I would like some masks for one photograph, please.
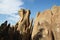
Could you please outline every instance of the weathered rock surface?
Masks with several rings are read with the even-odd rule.
[[[44,12],[41,13],[38,13],[37,17],[37,16],[34,24],[34,27],[33,26],[32,39],[34,39],[35,34],[36,35],[42,27],[43,29],[45,29],[45,31],[43,31],[45,35],[45,37],[43,37],[41,39],[43,39],[43,40],[48,40],[49,39],[49,40],[52,40],[53,39],[53,40],[60,40],[60,37],[59,36],[60,36],[60,6],[53,6],[51,10],[45,10]],[[43,36],[43,34],[42,35]],[[45,32],[46,31],[46,32]],[[47,36],[46,36],[47,35]],[[39,37],[40,38],[40,37]],[[52,38],[53,37],[53,38]]]

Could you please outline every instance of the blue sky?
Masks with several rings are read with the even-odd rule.
[[[21,8],[27,9],[31,10],[31,14],[30,17],[33,18],[31,17],[35,18],[36,16],[36,14],[39,10],[41,12],[47,9],[49,9],[54,5],[60,6],[60,0],[0,0],[0,24],[4,22],[6,20],[8,20],[8,23],[15,24],[20,18],[18,14],[18,10]]]

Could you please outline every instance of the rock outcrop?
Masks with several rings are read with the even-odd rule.
[[[30,17],[29,19],[31,12],[30,14],[30,10],[26,10],[23,9],[19,10],[19,14],[21,18],[22,19],[18,22],[18,26],[17,30],[21,32],[19,33],[23,35],[23,36],[22,40],[30,40],[31,36],[31,31],[30,31],[32,26],[32,22],[30,22]],[[23,25],[23,26],[22,27],[22,25]]]
[[[59,38],[60,32],[60,6],[53,6],[51,10],[45,10],[45,11],[41,13],[39,12],[36,18],[33,29],[32,35],[32,39],[34,39],[35,35],[37,35],[37,34],[41,28],[46,29],[43,31],[45,35],[44,37],[43,34],[42,35],[43,37],[41,39],[39,36],[39,39],[48,40],[49,39],[50,40],[54,39],[52,40],[60,40],[60,36]]]
[[[19,10],[19,14],[21,18],[19,22],[18,21],[18,26],[17,30],[21,30],[19,31],[23,32],[27,29],[25,28],[28,28],[30,24],[30,18],[29,20],[30,14],[30,10],[26,10],[23,9]],[[23,28],[22,26],[23,24]]]

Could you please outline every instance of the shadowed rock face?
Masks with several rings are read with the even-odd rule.
[[[0,40],[60,40],[60,6],[53,6],[51,9],[47,10],[46,10],[43,12],[38,12],[34,22],[34,25],[33,23],[33,19],[30,19],[30,14],[31,14],[30,10],[28,10],[22,9],[18,11],[19,17],[20,15],[20,20],[17,22],[15,26],[9,26],[11,25],[6,23],[8,22],[6,21],[0,25]]]
[[[0,29],[0,40],[22,40],[21,36],[19,32],[20,31],[15,30],[15,29],[12,25],[12,28],[9,23],[8,25],[6,20],[5,22],[1,24]]]

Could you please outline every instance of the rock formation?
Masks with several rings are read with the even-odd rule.
[[[51,10],[45,10],[44,12],[40,13],[39,11],[35,21],[32,34],[32,38],[33,40],[36,34],[37,36],[37,34],[41,28],[45,29],[46,32],[43,31],[45,35],[45,36],[45,37],[40,38],[40,37],[38,38],[46,40],[50,39],[48,40],[50,40],[54,39],[52,40],[60,40],[60,36],[59,38],[60,32],[60,26],[59,28],[60,24],[60,18],[59,20],[60,16],[59,13],[60,15],[60,6],[53,6]],[[43,34],[42,35],[43,37]],[[47,34],[47,37],[46,35]],[[46,33],[46,34],[45,34],[45,33]]]
[[[30,24],[30,19],[29,18],[30,14],[30,10],[26,10],[23,9],[19,10],[19,14],[21,18],[22,19],[18,22],[18,26],[17,30],[19,30],[19,31],[23,32],[27,29],[25,28],[28,28]],[[22,26],[23,24],[23,28]]]
[[[51,40],[51,29],[50,31],[51,24],[50,26],[51,22],[51,11],[50,10],[46,10],[48,11],[44,11],[43,13],[38,12],[37,17],[36,17],[33,29],[32,35],[32,39],[34,39],[35,35],[39,32],[40,32],[41,29],[45,29],[42,31],[42,35],[41,33],[42,37],[41,38],[39,37],[40,40],[42,39],[43,40],[48,40],[48,38]],[[47,19],[48,19],[48,20],[47,21]]]
[[[26,10],[22,9],[20,11],[19,9],[19,14],[21,18],[22,19],[18,22],[18,26],[17,30],[21,32],[19,33],[23,35],[23,36],[22,40],[31,40],[28,38],[31,38],[31,30],[30,32],[32,25],[31,27],[32,23],[30,21],[30,17],[29,19],[30,15],[30,10]],[[23,25],[23,26],[22,27],[22,25]]]
[[[19,17],[20,15],[20,20],[16,23],[17,24],[13,26],[9,26],[11,25],[6,23],[8,22],[6,21],[0,25],[0,40],[60,40],[60,6],[53,6],[51,9],[43,11],[44,12],[38,12],[36,16],[35,21],[32,19],[30,19],[30,14],[31,14],[30,10],[21,9],[18,11]],[[34,22],[33,23],[33,21],[34,21]]]

